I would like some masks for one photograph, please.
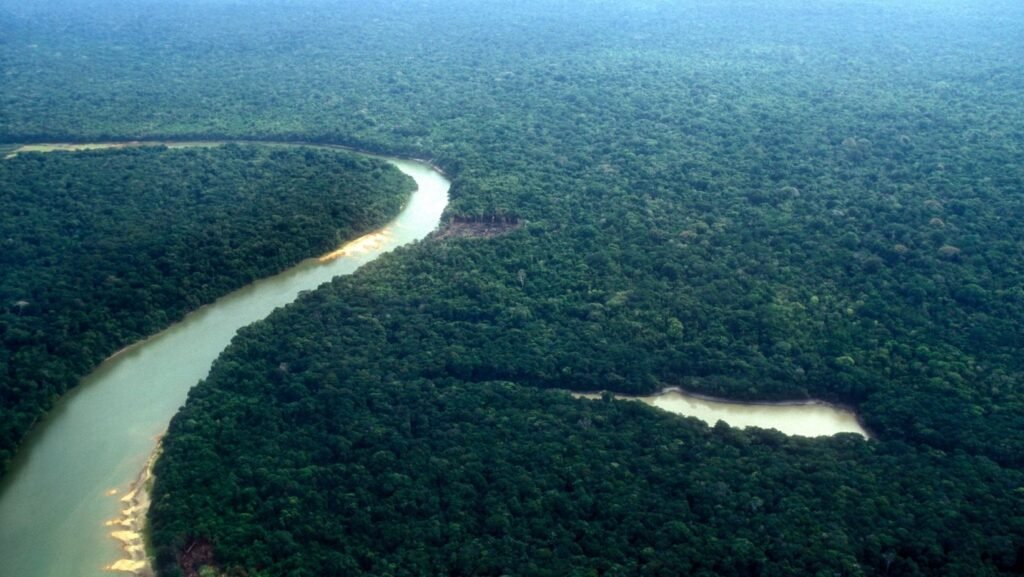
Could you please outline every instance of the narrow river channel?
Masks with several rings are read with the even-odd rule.
[[[421,238],[436,229],[447,201],[448,179],[426,163],[399,159],[386,159],[415,180],[418,187],[399,216],[381,230],[353,241],[327,258],[310,259],[275,277],[261,280],[187,316],[183,321],[107,360],[68,395],[33,429],[0,487],[0,577],[110,577],[106,568],[123,556],[120,544],[110,536],[111,529],[103,525],[121,513],[121,498],[142,469],[158,438],[186,398],[188,390],[206,376],[213,362],[240,328],[251,324],[338,275],[348,274],[384,253]]]

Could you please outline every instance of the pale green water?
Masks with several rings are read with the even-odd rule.
[[[188,390],[201,379],[238,329],[267,316],[273,310],[294,300],[301,291],[314,289],[335,276],[348,273],[392,248],[421,238],[436,228],[447,199],[448,181],[431,167],[417,162],[391,159],[393,163],[416,180],[419,187],[402,213],[380,232],[349,244],[347,254],[325,264],[313,258],[276,277],[259,281],[188,316],[180,323],[107,361],[64,398],[32,432],[0,489],[0,577],[86,577],[112,575],[103,568],[122,557],[119,544],[110,537],[104,522],[119,515],[121,498],[140,471],[170,419],[185,400]],[[720,419],[734,426],[757,426],[810,436],[855,432],[866,435],[853,413],[825,405],[746,405],[699,399],[672,391],[639,400],[674,412],[698,417],[712,424]]]
[[[347,274],[393,248],[421,238],[436,228],[447,202],[448,180],[427,164],[404,160],[388,159],[417,182],[418,188],[400,215],[379,234],[357,242],[357,249],[325,264],[313,258],[275,277],[256,282],[188,316],[181,322],[105,362],[73,391],[32,431],[0,488],[0,577],[84,577],[112,575],[103,569],[121,557],[120,545],[110,537],[104,522],[119,515],[119,500],[144,465],[158,437],[185,400],[188,390],[207,374],[212,363],[239,329],[269,315],[274,309],[292,302],[302,291],[314,289],[337,275]],[[106,494],[116,488],[118,495]]]
[[[839,407],[819,402],[764,404],[737,403],[688,395],[676,389],[668,389],[658,394],[649,396],[637,396],[615,395],[617,399],[636,400],[679,415],[696,417],[710,425],[723,421],[731,426],[740,428],[753,427],[778,430],[785,434],[811,437],[828,436],[840,433],[856,433],[868,438],[868,433],[859,422],[855,413]],[[576,393],[577,397],[595,399],[601,397],[599,393]]]

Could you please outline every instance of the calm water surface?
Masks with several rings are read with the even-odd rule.
[[[676,414],[695,417],[713,426],[719,419],[734,427],[755,427],[778,430],[786,434],[812,437],[833,435],[839,433],[856,433],[868,438],[868,433],[859,422],[855,413],[840,407],[818,402],[766,404],[754,404],[738,403],[689,395],[677,389],[667,389],[661,393],[649,396],[635,396],[615,395],[617,399],[640,401]],[[601,397],[600,393],[574,394],[582,398],[596,399]]]
[[[338,275],[349,274],[363,264],[396,247],[421,238],[436,228],[447,201],[448,181],[428,165],[406,160],[388,159],[417,182],[418,188],[398,217],[379,232],[353,241],[327,261],[313,258],[277,276],[257,282],[195,312],[167,330],[120,353],[103,364],[60,401],[54,410],[33,430],[0,488],[0,577],[74,577],[111,576],[104,568],[122,556],[118,543],[111,538],[104,522],[119,515],[120,499],[144,465],[158,437],[185,400],[189,389],[206,376],[213,362],[240,328],[253,323],[294,300],[301,291],[314,289]]]
[[[382,230],[351,242],[328,258],[311,259],[280,275],[254,283],[194,313],[167,330],[120,353],[103,364],[60,401],[54,410],[32,431],[0,489],[0,577],[86,577],[110,575],[105,568],[121,556],[118,543],[111,538],[105,521],[118,517],[121,497],[144,465],[158,437],[185,400],[189,389],[207,374],[213,362],[240,328],[268,316],[274,309],[294,301],[301,291],[314,289],[338,275],[347,274],[393,248],[421,238],[436,228],[447,201],[448,181],[428,165],[412,161],[388,159],[416,180],[418,189],[400,215]],[[853,432],[867,436],[853,413],[826,404],[763,405],[739,404],[688,396],[679,391],[670,390],[650,397],[629,397],[678,414],[698,417],[712,425],[720,419],[733,426],[774,428],[788,434],[814,436]]]

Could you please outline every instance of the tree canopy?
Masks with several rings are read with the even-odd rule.
[[[705,574],[990,575],[1024,572],[1022,336],[1024,82],[1024,9],[1019,2],[743,2],[552,1],[232,2],[174,0],[153,5],[1,2],[5,87],[0,99],[0,141],[166,137],[321,140],[434,159],[453,179],[447,222],[514,222],[505,233],[484,239],[445,234],[392,254],[249,331],[226,353],[172,424],[159,467],[152,521],[161,572],[175,574],[182,552],[198,542],[222,570],[253,575],[360,574]],[[641,407],[570,400],[554,388],[650,392],[669,384],[705,394],[757,400],[817,398],[853,405],[879,440],[800,440],[675,420]]]
[[[305,258],[321,255],[347,240],[381,225],[398,212],[412,185],[405,176],[384,162],[321,149],[228,145],[214,148],[169,149],[156,147],[101,151],[26,153],[0,161],[0,203],[5,213],[0,222],[0,382],[0,471],[4,471],[24,434],[40,415],[101,360],[121,348],[163,328],[194,309],[252,281],[275,273]]]

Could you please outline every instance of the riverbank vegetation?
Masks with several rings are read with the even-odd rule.
[[[5,213],[0,225],[0,341],[0,471],[5,470],[19,442],[35,420],[102,359],[234,289],[280,271],[302,259],[316,256],[382,224],[397,213],[413,185],[404,175],[383,162],[332,151],[304,148],[226,145],[222,147],[170,150],[160,147],[68,153],[28,153],[0,161],[0,203]]]
[[[866,442],[853,433],[812,440],[761,430],[744,431],[688,420],[633,402],[575,400],[565,393],[499,382],[471,382],[458,378],[418,378],[409,374],[417,364],[387,353],[394,331],[371,294],[388,285],[364,284],[357,273],[244,331],[170,425],[150,514],[160,574],[180,575],[181,553],[201,544],[217,569],[228,574],[285,575],[806,575],[953,575],[1018,571],[1024,475],[983,457],[912,446],[898,441]],[[459,344],[450,349],[422,332],[421,347],[399,348],[418,361],[434,351],[436,367],[465,351]]]
[[[1019,3],[773,3],[525,2],[336,3],[200,3],[104,11],[12,5],[3,62],[10,63],[0,120],[4,139],[206,137],[328,140],[432,159],[452,176],[451,222],[516,222],[517,226],[491,238],[436,238],[386,257],[240,337],[172,425],[160,463],[152,518],[163,572],[171,575],[179,552],[197,542],[225,567],[258,575],[338,573],[630,574],[691,571],[695,574],[991,575],[1024,571],[1022,338],[1024,269],[1022,9]],[[716,396],[766,400],[816,398],[854,406],[879,440],[796,440],[669,420],[648,408],[573,401],[546,388],[648,393],[667,385]]]

